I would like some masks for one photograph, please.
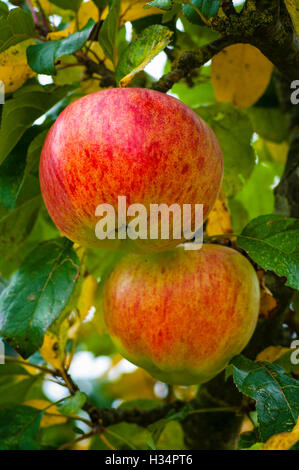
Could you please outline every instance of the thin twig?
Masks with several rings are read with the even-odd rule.
[[[40,26],[40,24],[38,16],[30,0],[25,0],[25,2],[30,10],[35,24],[36,26]]]
[[[65,444],[64,444],[57,449],[59,450],[63,450],[75,444],[92,436],[95,434],[94,431],[90,431],[90,432],[79,437]]]
[[[212,57],[227,47],[235,42],[235,38],[231,36],[224,36],[202,47],[197,51],[184,52],[178,60],[172,71],[161,78],[158,82],[154,83],[152,87],[153,89],[164,93],[171,89],[173,85],[182,79],[187,77],[194,69],[199,68],[212,59]]]
[[[108,440],[104,435],[102,432],[101,434],[99,434],[100,439],[103,441],[110,450],[117,450]]]
[[[215,408],[207,408],[203,409],[193,410],[188,413],[188,415],[204,413],[209,413],[228,412],[236,412],[240,410],[240,408],[236,407],[217,407]]]
[[[16,359],[12,357],[7,356],[6,355],[4,359],[6,363],[7,362],[19,364],[37,369],[54,376],[56,375],[56,371],[54,370],[49,369],[45,367],[41,366],[28,362]]]

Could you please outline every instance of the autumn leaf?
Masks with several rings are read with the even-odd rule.
[[[41,428],[52,426],[59,424],[63,424],[63,423],[67,422],[67,417],[61,415],[58,410],[57,406],[46,400],[38,399],[32,399],[23,403],[23,405],[28,406],[41,410],[45,410],[40,423]]]
[[[121,25],[127,22],[127,21],[131,22],[144,17],[157,14],[161,14],[161,10],[155,7],[148,9],[143,7],[149,2],[146,0],[128,0],[121,2],[120,23]],[[108,13],[108,7],[103,12],[101,18],[102,20],[105,19]]]
[[[94,305],[98,287],[98,283],[94,276],[88,275],[83,281],[82,285],[82,289],[78,301],[77,306],[81,322],[85,319],[89,312],[92,306]]]
[[[40,350],[41,355],[46,362],[50,364],[56,369],[61,370],[63,367],[65,354],[64,349],[66,342],[67,338],[67,334],[66,323],[63,322],[57,332],[53,332],[48,330],[45,334],[43,344]]]
[[[257,275],[260,283],[260,308],[259,317],[262,319],[266,319],[272,316],[274,312],[277,308],[279,304],[265,284],[264,279],[264,274],[265,274],[264,270],[261,269],[257,271]],[[260,360],[264,360],[266,361],[268,359],[258,359]]]
[[[240,108],[246,108],[251,106],[262,96],[268,85],[270,80],[273,68],[273,64],[256,48],[248,44],[236,44],[226,48],[215,56],[212,60],[212,82],[217,100],[221,102],[230,102]]]
[[[4,82],[5,89],[5,93],[12,93],[21,87],[27,80],[35,75],[35,73],[30,67],[27,62],[26,51],[27,47],[36,43],[31,40],[28,40],[11,47],[0,54],[0,80]]]
[[[299,441],[299,417],[297,423],[294,428],[291,432],[288,432],[277,434],[269,438],[267,442],[263,445],[261,450],[288,450]]]
[[[225,195],[223,189],[220,192],[218,197],[212,210],[209,215],[207,222],[206,231],[207,235],[209,236],[232,233],[233,232],[231,216],[228,206],[228,203]]]
[[[287,352],[289,351],[289,349],[281,346],[270,346],[265,349],[257,355],[256,359],[257,361],[268,362],[273,363],[274,362],[281,357]]]
[[[116,398],[120,398],[124,400],[132,400],[137,399],[141,397],[143,398],[152,399],[157,398],[154,392],[154,387],[156,380],[149,375],[146,371],[138,367],[136,370],[130,373],[123,373],[116,381],[107,383],[105,386],[105,390],[112,396]],[[121,361],[121,357],[117,356]]]
[[[265,144],[269,152],[273,159],[279,163],[285,164],[286,162],[289,149],[289,143],[286,141],[279,143],[269,141],[265,141]]]

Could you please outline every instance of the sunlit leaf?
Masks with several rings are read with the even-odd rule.
[[[246,108],[252,106],[262,95],[266,89],[269,83],[273,69],[273,64],[256,48],[248,44],[236,44],[228,47],[212,58],[212,80],[217,100],[221,102],[229,102],[241,108]]]
[[[39,43],[37,45],[31,46],[27,49],[27,54],[28,62],[31,68],[38,73],[51,75],[56,73],[55,64],[55,60],[62,56],[74,53],[80,49],[85,44],[89,37],[94,25],[94,20],[90,19],[84,28],[62,39]]]
[[[159,25],[152,25],[145,29],[137,39],[128,46],[121,58],[117,67],[115,76],[121,87],[122,86],[127,86],[128,84],[136,74],[144,69],[149,62],[169,44],[172,33],[167,27]]]
[[[74,289],[79,272],[78,259],[69,241],[63,238],[42,244],[30,254],[12,278],[8,286],[2,293],[0,299],[0,333],[23,357],[27,357],[34,353],[42,345],[44,333],[59,316],[65,307]]]

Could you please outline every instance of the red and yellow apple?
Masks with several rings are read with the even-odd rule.
[[[173,97],[152,90],[131,88],[127,89],[118,88],[93,93],[70,104],[59,116],[47,135],[42,151],[40,165],[40,180],[43,197],[50,215],[61,232],[73,241],[87,247],[128,249],[134,251],[161,251],[178,245],[182,239],[159,240],[121,240],[117,235],[115,240],[100,240],[96,237],[95,228],[99,218],[95,215],[96,207],[102,204],[110,204],[118,215],[118,196],[126,196],[127,206],[136,203],[144,206],[148,212],[150,204],[180,204],[203,204],[203,215],[205,220],[214,203],[222,181],[223,167],[222,153],[214,133],[203,120],[188,107]],[[116,225],[116,232],[121,228]]]
[[[108,331],[119,352],[130,361],[145,369],[157,379],[170,384],[187,385],[204,383],[212,378],[225,368],[232,357],[240,353],[248,343],[255,329],[259,313],[260,295],[259,282],[255,271],[250,262],[237,251],[220,245],[204,244],[200,251],[188,251],[178,248],[172,251],[145,255],[129,254],[123,258],[115,268],[108,279],[104,289],[103,304],[104,317]]]

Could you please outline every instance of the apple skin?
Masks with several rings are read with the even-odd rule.
[[[128,206],[134,203],[143,204],[149,212],[149,204],[204,204],[204,218],[205,220],[217,197],[223,174],[223,158],[217,139],[206,123],[188,107],[173,97],[152,90],[132,88],[116,88],[93,93],[70,104],[59,116],[47,135],[41,154],[40,169],[40,182],[44,201],[50,215],[62,234],[83,246],[94,248],[122,249],[139,252],[161,251],[178,245],[181,240],[129,240],[99,240],[95,234],[95,227],[100,218],[95,216],[95,209],[99,204],[110,203],[117,213],[118,196],[126,196]]]
[[[163,253],[143,255],[129,254],[123,258],[115,268],[108,279],[104,289],[103,306],[104,317],[108,331],[119,352],[130,361],[146,370],[154,377],[168,384],[189,385],[207,382],[224,369],[230,360],[244,349],[253,334],[258,319],[260,300],[260,291],[258,279],[254,269],[248,260],[237,251],[220,245],[204,244],[200,251],[186,251],[179,249]]]

